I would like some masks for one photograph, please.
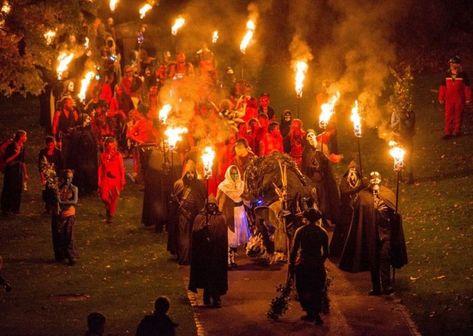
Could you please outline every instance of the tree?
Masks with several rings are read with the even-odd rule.
[[[94,14],[97,4],[86,0],[3,0],[0,17],[0,93],[8,96],[15,92],[20,92],[24,95],[29,94],[37,95],[41,93],[46,83],[48,77],[55,76],[54,71],[57,65],[57,59],[60,52],[65,49],[71,49],[71,43],[68,39],[70,35],[76,35],[77,44],[82,44],[90,30],[95,19]],[[81,51],[75,57],[80,56]],[[50,35],[45,35],[48,31]]]

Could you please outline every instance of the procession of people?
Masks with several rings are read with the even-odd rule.
[[[38,162],[46,213],[51,216],[54,258],[59,262],[74,266],[77,256],[73,234],[78,198],[97,192],[104,205],[105,225],[115,225],[120,196],[126,185],[126,176],[144,189],[141,224],[168,235],[167,249],[179,265],[190,265],[189,291],[203,290],[203,304],[218,308],[222,306],[222,296],[230,290],[227,272],[238,267],[236,257],[238,252],[272,263],[288,263],[289,274],[294,278],[301,307],[307,314],[302,319],[321,324],[321,300],[327,277],[324,262],[330,257],[342,270],[350,272],[370,271],[372,284],[370,295],[391,295],[394,291],[392,269],[404,266],[407,260],[401,217],[393,191],[381,185],[380,173],[372,172],[368,180],[356,160],[349,163],[346,172],[338,183],[332,166],[345,163],[337,141],[341,135],[332,119],[319,135],[289,110],[279,113],[270,104],[270,94],[264,92],[257,97],[252,83],[244,79],[228,79],[229,70],[222,74],[216,66],[216,55],[206,47],[193,54],[178,50],[173,61],[168,50],[149,59],[139,45],[136,60],[122,68],[118,62],[120,53],[111,34],[105,32],[106,49],[113,57],[104,59],[110,65],[90,81],[84,100],[78,100],[74,88],[74,79],[63,73],[63,79],[50,85],[63,87],[52,119],[47,127],[46,147],[39,153]],[[24,157],[27,132],[19,129],[5,151],[5,172],[1,204],[5,217],[19,213],[23,186],[28,177]],[[461,135],[461,109],[470,99],[469,83],[458,58],[451,58],[448,76],[439,93],[439,102],[446,104],[445,139]],[[415,113],[408,107],[391,115],[392,137],[407,149],[408,183],[413,183],[412,153],[415,130]],[[319,106],[329,99],[328,84],[324,82],[324,95],[317,95]],[[203,160],[206,148],[214,154],[211,160]],[[455,88],[453,81],[462,78],[462,88]]]

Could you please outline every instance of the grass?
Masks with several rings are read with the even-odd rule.
[[[0,254],[6,259],[3,274],[15,288],[8,294],[0,293],[0,322],[2,335],[82,335],[86,329],[86,316],[93,311],[99,311],[107,317],[106,333],[110,335],[123,335],[134,334],[138,323],[144,315],[152,311],[155,298],[160,295],[167,295],[171,300],[170,316],[181,325],[177,329],[181,335],[191,335],[196,332],[191,308],[187,298],[181,272],[176,263],[170,259],[166,249],[166,237],[144,229],[140,223],[141,215],[142,195],[135,185],[129,184],[123,193],[116,222],[111,225],[102,224],[104,208],[97,197],[80,198],[75,229],[75,241],[81,258],[76,266],[70,267],[53,263],[50,222],[50,218],[40,215],[43,209],[40,197],[39,179],[35,164],[37,154],[43,142],[43,133],[38,126],[34,111],[39,111],[35,100],[16,99],[13,105],[3,102],[0,117],[2,139],[19,127],[29,130],[29,140],[27,148],[27,157],[31,179],[29,184],[30,190],[23,195],[22,214],[15,218],[1,219],[0,230]],[[72,300],[64,300],[60,295],[72,295]]]
[[[155,296],[165,294],[172,299],[171,316],[180,323],[179,335],[194,335],[195,329],[180,272],[165,250],[165,237],[143,230],[140,224],[141,195],[135,186],[128,185],[122,199],[119,210],[121,216],[115,224],[107,227],[101,223],[102,206],[96,197],[80,199],[76,232],[76,240],[81,256],[79,265],[72,268],[51,263],[52,255],[50,236],[49,219],[39,216],[41,205],[36,174],[32,174],[31,189],[24,197],[23,215],[15,219],[0,222],[0,253],[6,260],[4,275],[14,284],[14,291],[8,295],[0,294],[2,335],[47,335],[58,334],[57,330],[67,330],[70,335],[83,333],[86,314],[95,310],[103,312],[108,318],[107,332],[114,335],[131,334],[145,311],[150,311]],[[471,223],[473,216],[473,129],[472,110],[465,118],[465,137],[448,141],[442,141],[443,112],[435,103],[435,93],[431,92],[437,82],[433,77],[423,77],[415,82],[415,109],[418,119],[414,158],[416,185],[401,185],[400,204],[409,255],[409,264],[397,272],[397,285],[404,304],[409,308],[423,335],[473,335],[473,229]],[[28,156],[31,170],[43,136],[33,112],[37,110],[37,105],[21,100],[13,106],[3,105],[0,115],[2,135],[6,128],[13,130],[20,126],[30,130]],[[378,138],[376,130],[366,130],[362,143],[363,167],[365,174],[375,169],[382,174],[384,184],[394,189],[395,177],[385,141]],[[283,88],[290,87],[290,79],[283,76],[281,68],[271,68],[263,76],[257,87],[268,88],[278,112],[295,104],[291,92]],[[344,122],[345,116],[339,115],[339,135],[340,147],[348,161],[356,150],[349,122]],[[56,302],[50,295],[82,293],[90,296],[88,300],[75,302]],[[307,114],[310,95],[301,104],[305,122],[313,122]],[[346,169],[344,163],[335,168],[339,175]]]

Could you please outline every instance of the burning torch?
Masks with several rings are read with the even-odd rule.
[[[172,27],[171,28],[171,32],[173,36],[177,35],[178,31],[183,27],[186,22],[186,20],[181,16],[179,16],[175,21]]]
[[[188,129],[184,127],[168,127],[165,131],[164,133],[166,137],[165,143],[166,142],[168,143],[169,149],[171,153],[171,171],[172,173],[173,165],[173,152],[176,148],[177,143],[182,140],[182,135],[188,132]],[[163,146],[165,151],[166,146],[164,145]]]
[[[254,21],[250,19],[250,20],[247,21],[246,26],[246,32],[240,44],[240,50],[244,56],[246,54],[246,50],[248,46],[252,40],[256,26]],[[242,64],[241,74],[242,80],[244,77],[244,59],[243,57]]]
[[[393,159],[394,165],[393,167],[395,172],[397,172],[396,193],[396,202],[395,206],[396,214],[398,210],[399,188],[400,184],[401,172],[404,166],[404,162],[405,150],[401,147],[394,141],[390,141],[388,145],[392,148],[389,151],[389,152]]]
[[[203,165],[204,173],[204,177],[206,181],[207,193],[207,197],[206,204],[208,204],[209,181],[209,178],[212,177],[212,169],[213,163],[215,156],[215,152],[212,147],[208,146],[206,146],[203,151],[203,153],[201,157]]]
[[[162,124],[166,124],[169,114],[170,113],[172,109],[172,105],[170,104],[164,104],[159,112],[159,120]]]
[[[360,172],[361,176],[363,176],[362,168],[361,149],[360,140],[362,136],[362,129],[361,118],[359,112],[359,105],[357,100],[356,100],[352,108],[351,120],[353,123],[354,130],[354,134],[357,139],[358,149],[358,156],[359,160]]]
[[[322,129],[326,129],[331,118],[334,113],[334,108],[340,96],[340,92],[336,92],[336,94],[331,97],[328,102],[321,105],[321,113],[319,117],[319,125]]]
[[[90,71],[88,72],[87,72],[83,79],[81,81],[81,88],[79,93],[78,96],[81,102],[84,102],[86,98],[86,95],[88,87],[89,86],[92,79],[94,78],[95,74],[94,72]]]
[[[148,3],[145,4],[139,9],[140,19],[143,19],[147,13],[152,7],[152,5]]]
[[[297,117],[300,118],[300,102],[303,92],[304,82],[306,73],[308,69],[308,65],[306,61],[302,60],[298,60],[300,61],[296,61],[294,68],[295,68],[295,88],[297,99]]]
[[[110,0],[109,3],[110,10],[113,12],[113,10],[114,12],[116,8],[119,1],[120,0]]]
[[[70,63],[73,59],[74,57],[74,53],[66,54],[68,53],[63,52],[58,56],[57,61],[58,59],[59,63],[56,69],[57,73],[57,76],[58,80],[61,80],[64,72],[67,70]]]
[[[212,42],[213,44],[217,43],[217,42],[219,38],[219,31],[217,30],[215,30],[212,35]]]

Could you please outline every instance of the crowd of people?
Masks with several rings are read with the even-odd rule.
[[[91,83],[87,91],[85,103],[77,99],[76,82],[65,74],[60,84],[63,89],[38,161],[46,213],[52,216],[54,258],[74,266],[77,255],[74,245],[73,232],[78,197],[98,192],[105,206],[105,223],[112,223],[118,208],[118,202],[126,181],[125,159],[130,158],[133,163],[129,176],[132,181],[144,185],[142,224],[168,234],[168,249],[180,265],[190,265],[190,290],[204,289],[204,304],[221,307],[221,297],[228,289],[227,270],[237,267],[235,257],[238,247],[248,245],[255,236],[261,238],[266,251],[284,253],[295,276],[302,307],[307,311],[307,319],[320,323],[320,292],[325,282],[324,260],[330,255],[340,259],[340,268],[349,271],[371,271],[374,295],[393,293],[389,271],[391,266],[400,267],[407,262],[400,218],[389,189],[379,187],[380,177],[374,172],[370,181],[363,177],[356,163],[352,162],[338,184],[332,171],[332,165],[341,163],[344,157],[338,153],[336,125],[332,123],[325,132],[318,134],[286,110],[279,115],[271,106],[270,95],[265,92],[255,97],[251,83],[236,79],[231,68],[219,74],[214,53],[206,48],[200,50],[194,63],[188,62],[183,51],[177,52],[173,61],[167,52],[161,59],[148,56],[145,50],[140,50],[134,63],[124,67],[123,74],[117,60],[120,54],[111,35],[105,39],[104,61],[109,63]],[[248,196],[248,188],[257,189],[262,186],[248,186],[246,179],[249,168],[259,158],[275,158],[284,172],[287,168],[300,176],[310,196],[291,209],[287,191],[292,187],[284,183],[283,172],[273,186],[278,196],[264,204],[270,213],[262,222],[255,220],[258,201]],[[4,182],[1,203],[3,215],[19,214],[22,190],[28,178],[24,155],[27,132],[20,129],[5,149]],[[393,134],[408,148],[408,157],[412,156],[412,138],[415,133],[415,115],[411,109],[392,115]],[[456,111],[457,105],[447,98],[445,135],[450,138],[454,120],[454,136],[460,136],[461,119]],[[279,248],[271,232],[279,230],[277,221],[287,225],[287,215],[293,216],[293,230],[280,245],[291,245],[293,250]],[[206,172],[200,159],[200,150],[211,143],[217,154],[210,172]],[[166,133],[171,124],[188,127],[177,147],[169,143]],[[441,103],[449,92],[452,78],[459,79],[457,68],[452,73],[439,97]],[[172,103],[168,122],[159,113],[169,98]],[[408,162],[408,181],[414,182],[412,163]],[[330,244],[323,227],[335,230]],[[270,205],[279,200],[283,206],[278,213]],[[281,166],[280,156],[292,163]],[[452,59],[450,64],[458,64],[460,59]],[[469,92],[465,91],[462,97],[469,99]],[[366,237],[361,242],[358,233]]]

